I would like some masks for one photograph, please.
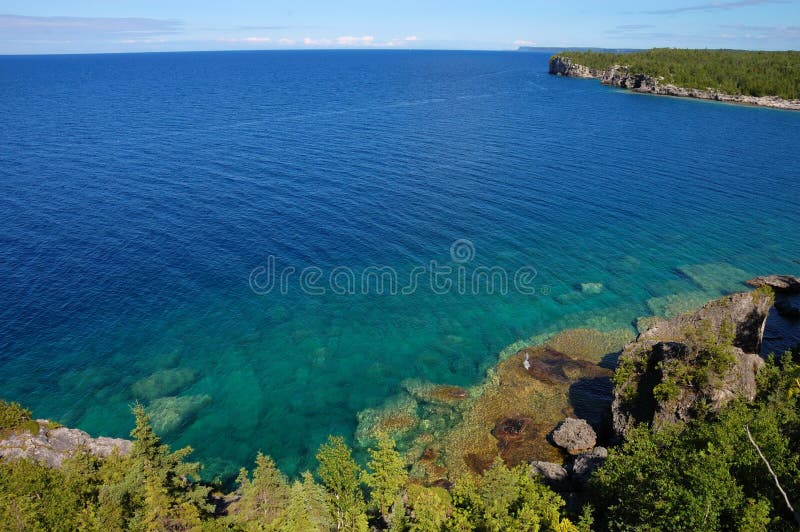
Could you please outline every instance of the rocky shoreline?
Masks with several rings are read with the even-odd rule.
[[[552,75],[581,78],[598,79],[603,84],[626,89],[636,92],[648,94],[701,99],[743,105],[766,107],[785,110],[800,110],[800,100],[788,100],[774,96],[767,96],[761,97],[727,94],[711,89],[704,90],[680,87],[664,82],[663,78],[656,78],[644,74],[631,72],[625,65],[615,65],[605,69],[595,69],[572,62],[570,58],[563,56],[553,56],[550,60],[548,72]]]
[[[87,433],[77,429],[58,426],[49,420],[39,419],[27,424],[24,430],[14,431],[9,434],[0,435],[0,459],[10,460],[21,459],[31,459],[52,467],[59,467],[65,459],[69,458],[81,452],[85,452],[101,458],[105,458],[115,453],[122,455],[129,454],[132,442],[125,439],[102,437],[93,438]]]

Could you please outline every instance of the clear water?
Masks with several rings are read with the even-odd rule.
[[[125,437],[131,426],[132,384],[162,369],[192,369],[197,377],[173,394],[211,398],[166,437],[173,445],[191,444],[213,474],[229,474],[263,449],[291,474],[312,464],[315,448],[331,432],[352,438],[358,411],[381,404],[410,376],[459,385],[476,383],[504,346],[521,338],[573,326],[626,327],[674,293],[708,297],[739,288],[746,275],[800,272],[800,114],[626,93],[599,86],[597,82],[549,77],[546,55],[517,53],[318,51],[162,54],[0,58],[0,396],[30,404],[37,414],[98,434]],[[317,268],[390,266],[405,274],[434,260],[453,266],[449,247],[457,238],[472,241],[476,257],[464,267],[495,266],[512,272],[525,265],[536,269],[534,294],[438,294],[424,285],[411,295],[307,295],[295,284],[285,293],[256,294],[249,287],[250,272],[275,255],[277,267]],[[580,283],[603,283],[600,293],[581,292]],[[677,268],[706,264],[692,278]]]

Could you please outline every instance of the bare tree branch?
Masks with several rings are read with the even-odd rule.
[[[786,493],[781,486],[778,478],[768,461],[755,441],[750,431],[748,426],[745,426],[746,433],[751,443],[756,450],[772,476],[777,487],[783,496],[784,499],[787,506],[793,515],[798,524],[800,524],[800,515],[793,507]]]

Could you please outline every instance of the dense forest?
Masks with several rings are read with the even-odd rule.
[[[556,55],[568,57],[575,63],[596,69],[606,69],[614,65],[628,66],[632,73],[650,75],[680,87],[705,90],[709,88],[732,95],[759,96],[777,96],[787,99],[800,99],[800,51],[769,52],[729,50],[697,50],[660,48],[639,52],[623,53],[583,52],[565,51]]]
[[[100,459],[85,453],[69,459],[58,469],[27,460],[0,461],[0,530],[242,530],[309,531],[320,530],[478,531],[669,530],[796,530],[800,517],[788,508],[800,493],[800,366],[789,352],[777,360],[771,359],[760,373],[758,398],[753,402],[735,401],[716,414],[707,414],[690,423],[655,432],[645,425],[635,429],[623,445],[611,449],[608,461],[595,474],[572,516],[567,514],[564,500],[523,467],[509,468],[498,459],[483,475],[453,479],[450,486],[427,486],[410,477],[406,464],[391,439],[385,438],[370,452],[367,464],[358,464],[343,438],[333,437],[318,450],[316,470],[291,480],[284,476],[269,457],[259,453],[252,472],[242,469],[234,492],[223,493],[221,486],[199,482],[200,465],[187,460],[192,449],[170,450],[153,431],[144,408],[134,406],[133,446],[129,455]],[[0,401],[0,433],[31,428],[31,413],[17,404]],[[775,478],[788,495],[782,495]]]

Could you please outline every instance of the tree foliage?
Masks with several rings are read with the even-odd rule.
[[[800,495],[800,412],[797,396],[791,393],[800,370],[788,352],[779,362],[771,360],[759,376],[759,396],[754,403],[734,402],[716,415],[697,420],[684,426],[673,426],[654,432],[644,425],[634,429],[623,446],[611,450],[609,459],[593,478],[591,491],[601,529],[626,530],[642,528],[669,530],[795,530],[797,526],[769,472],[746,436],[748,426],[787,492]]]
[[[366,507],[362,491],[361,485],[364,472],[352,457],[352,451],[345,443],[343,438],[331,436],[326,443],[321,446],[317,454],[319,465],[317,473],[329,493],[333,512],[339,530],[366,530],[367,526]]]
[[[368,450],[371,458],[368,464],[369,472],[365,478],[366,484],[370,489],[371,499],[378,508],[379,512],[382,516],[388,516],[389,509],[398,497],[407,480],[408,476],[402,457],[395,447],[395,442],[384,435],[378,442],[378,448]]]

